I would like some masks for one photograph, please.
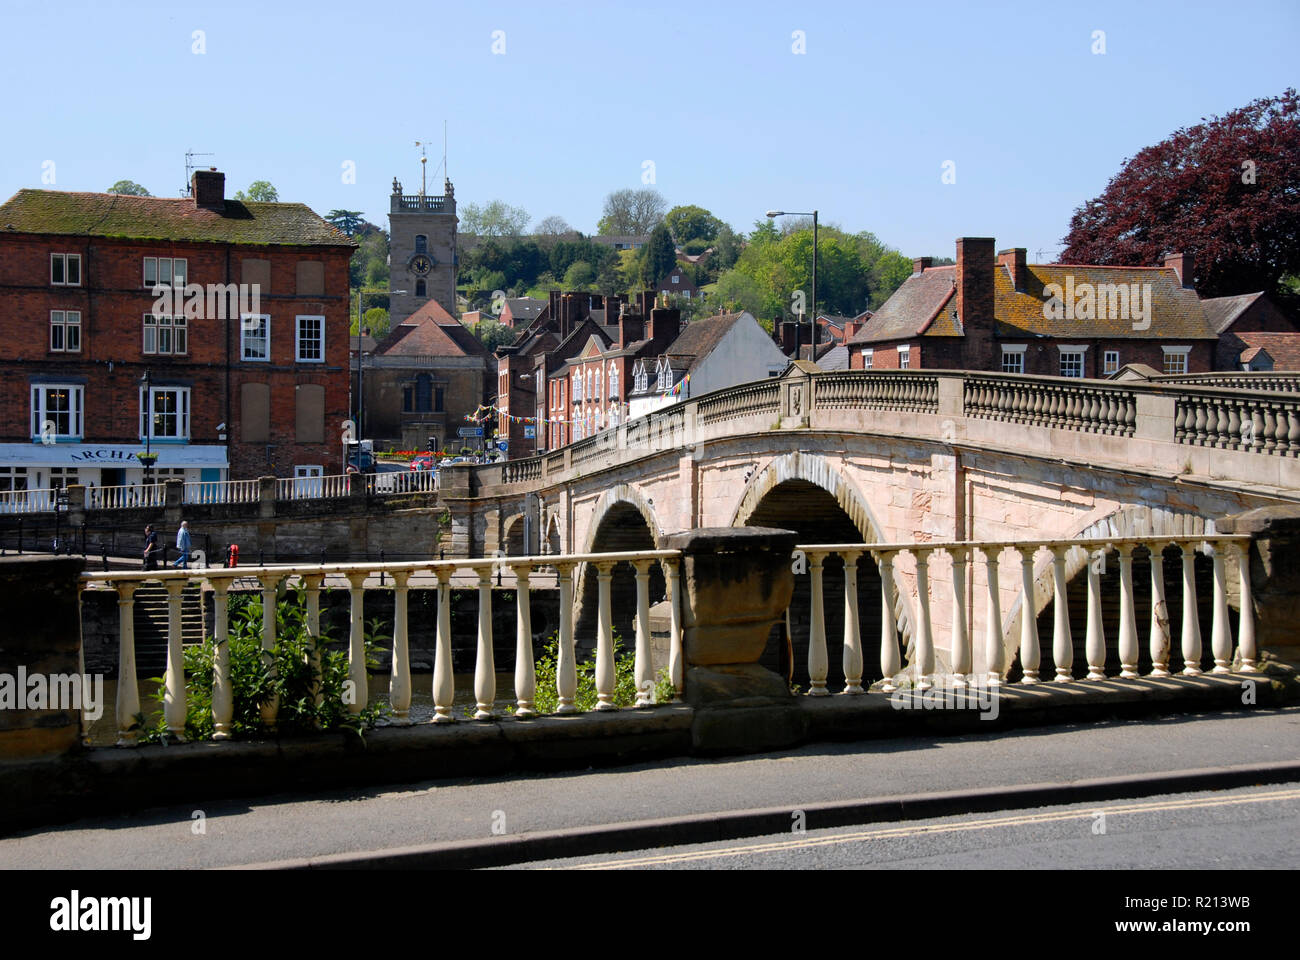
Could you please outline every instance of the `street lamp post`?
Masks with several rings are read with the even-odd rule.
[[[789,215],[802,216],[812,216],[813,220],[814,240],[812,280],[812,318],[810,332],[810,360],[815,360],[817,309],[817,278],[818,256],[818,211],[814,210],[810,214],[806,212],[795,212],[775,210],[770,210],[765,214],[770,218]],[[799,358],[800,337],[797,328],[795,359]]]
[[[144,405],[145,415],[144,419],[146,448],[144,460],[144,483],[146,487],[150,484],[152,467],[155,459],[151,452],[151,437],[153,432],[154,418],[151,391],[151,373],[147,368],[140,380],[144,393]]]

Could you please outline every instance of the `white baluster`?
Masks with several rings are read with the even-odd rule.
[[[1183,586],[1182,629],[1181,644],[1184,661],[1183,676],[1200,676],[1203,672],[1200,667],[1201,639],[1196,591],[1194,563],[1195,549],[1193,543],[1180,543],[1182,554]]]
[[[174,578],[165,582],[168,598],[168,641],[163,711],[168,736],[177,740],[184,740],[187,711],[183,653],[182,618],[182,594],[186,584],[186,579]]]
[[[1020,656],[1022,671],[1021,683],[1029,684],[1038,682],[1041,657],[1034,590],[1034,557],[1037,547],[1017,547],[1021,557],[1022,594]]]
[[[999,579],[999,555],[1002,548],[998,544],[980,548],[986,560],[986,576],[987,604],[985,638],[985,655],[988,685],[993,686],[1001,685],[1005,668],[1005,657],[1002,639],[1002,620],[1000,610]]]
[[[118,729],[117,746],[130,746],[136,744],[137,730],[131,729],[140,711],[135,653],[134,626],[134,594],[139,584],[131,580],[114,583],[118,595],[119,617],[119,650],[118,683],[115,709]]]
[[[1151,543],[1149,547],[1151,558],[1151,575],[1152,609],[1150,627],[1149,650],[1152,662],[1152,671],[1150,676],[1160,678],[1169,676],[1168,663],[1170,655],[1171,639],[1169,629],[1169,615],[1165,588],[1162,543]]]
[[[808,558],[810,581],[810,632],[808,658],[808,668],[810,680],[809,696],[826,696],[829,692],[826,687],[826,681],[828,670],[828,655],[825,631],[823,585],[823,554],[809,551]]]
[[[596,563],[598,587],[598,623],[595,680],[598,701],[596,709],[600,711],[616,710],[618,706],[613,702],[615,682],[615,670],[612,634],[611,579],[614,562],[602,561]]]
[[[929,550],[913,550],[916,560],[916,570],[918,605],[918,618],[916,644],[916,672],[917,676],[916,689],[923,690],[931,689],[932,685],[931,677],[935,668],[929,599],[928,568]]]
[[[1239,569],[1240,607],[1238,642],[1241,660],[1240,673],[1258,673],[1252,588],[1249,564],[1249,547],[1238,544],[1233,544]]]
[[[650,570],[655,561],[649,558],[631,561],[635,571],[637,599],[634,676],[637,690],[636,706],[649,706],[654,704],[655,681],[650,636],[649,615],[649,592]]]
[[[1072,666],[1073,662],[1073,643],[1070,624],[1065,566],[1066,556],[1070,548],[1059,544],[1051,547],[1052,556],[1054,593],[1053,598],[1054,627],[1053,632],[1053,655],[1057,682],[1068,682],[1073,680]]]
[[[1132,569],[1132,552],[1133,548],[1131,544],[1119,544],[1117,548],[1119,555],[1120,577],[1120,616],[1118,650],[1121,663],[1120,677],[1124,679],[1134,679],[1139,677],[1138,668],[1139,646],[1136,623]]]
[[[351,687],[350,696],[344,697],[349,713],[358,714],[368,705],[368,678],[365,661],[364,632],[364,583],[368,576],[367,572],[349,572],[347,576],[350,586],[349,681]]]
[[[863,656],[861,645],[858,603],[858,578],[857,561],[861,551],[845,551],[841,553],[844,560],[845,591],[844,596],[844,644],[842,662],[846,685],[842,693],[851,695],[865,693],[862,686]]]
[[[901,665],[894,608],[893,567],[893,554],[887,551],[877,554],[881,583],[882,615],[881,619],[880,662],[883,679],[882,692],[894,692],[897,688],[894,679],[901,669]]]
[[[533,657],[530,600],[530,580],[531,564],[511,564],[516,580],[516,618],[517,624],[515,681],[516,701],[515,717],[528,718],[538,715],[534,705],[536,686],[535,666]]]
[[[964,548],[953,548],[948,551],[952,559],[952,581],[953,595],[952,618],[952,642],[950,652],[952,663],[954,687],[962,688],[968,684],[966,678],[972,669],[972,653],[966,621],[965,598],[967,558]]]
[[[1101,594],[1100,575],[1104,565],[1106,554],[1102,548],[1089,555],[1087,567],[1087,582],[1088,592],[1085,652],[1089,669],[1085,679],[1092,681],[1105,681],[1106,644],[1101,616]]]
[[[683,657],[681,623],[680,578],[679,562],[675,559],[666,559],[662,562],[666,572],[670,610],[670,631],[669,674],[675,690],[674,702],[679,702],[683,691]]]
[[[1224,674],[1231,673],[1233,646],[1233,639],[1231,633],[1226,586],[1225,558],[1221,543],[1216,542],[1211,544],[1213,571],[1213,613],[1211,647],[1215,664],[1211,672],[1215,674]]]
[[[453,713],[454,693],[454,678],[451,647],[450,584],[452,569],[440,566],[436,568],[438,600],[436,643],[432,693],[436,712],[431,722],[447,723],[456,721]]]
[[[477,647],[474,682],[476,705],[475,720],[492,720],[496,688],[493,642],[491,564],[477,565],[473,568],[478,577],[478,618]]]
[[[215,577],[211,582],[213,590],[214,623],[213,636],[214,649],[213,668],[212,709],[214,725],[213,740],[226,740],[232,736],[233,700],[228,624],[228,596],[229,580]]]
[[[393,571],[392,576],[394,583],[394,627],[389,699],[393,714],[392,724],[404,726],[410,724],[409,711],[412,696],[408,636],[408,583],[410,575],[409,571]]]
[[[575,642],[573,616],[573,602],[572,581],[573,563],[556,563],[559,592],[559,644],[556,682],[558,704],[556,714],[572,714],[578,712],[575,701],[577,687]]]

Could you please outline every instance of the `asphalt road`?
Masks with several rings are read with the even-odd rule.
[[[404,786],[292,796],[273,796],[250,803],[225,801],[147,810],[128,816],[87,819],[56,828],[0,838],[0,868],[174,868],[240,865],[508,835],[764,807],[789,807],[853,799],[1094,778],[1300,759],[1300,708],[1058,727],[984,735],[895,739],[844,744],[819,744],[758,757],[672,760],[658,764],[541,775],[437,781]]]
[[[720,870],[935,869],[1295,869],[1296,838],[1300,833],[1300,784],[1288,785],[1149,797],[1132,801],[1045,807],[966,816],[820,830],[799,830],[798,817],[793,817],[790,831],[780,835],[523,864],[529,869],[699,869]]]

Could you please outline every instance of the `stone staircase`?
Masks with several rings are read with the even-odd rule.
[[[142,585],[135,591],[134,620],[136,666],[139,675],[158,676],[165,670],[167,658],[167,638],[169,614],[167,590],[159,583],[151,582]],[[185,645],[202,643],[205,635],[201,586],[197,583],[187,585],[182,594],[182,638]]]

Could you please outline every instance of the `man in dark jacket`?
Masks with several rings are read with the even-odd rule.
[[[158,570],[158,559],[161,552],[161,548],[158,542],[158,537],[153,525],[146,525],[145,533],[144,562],[144,571]]]

